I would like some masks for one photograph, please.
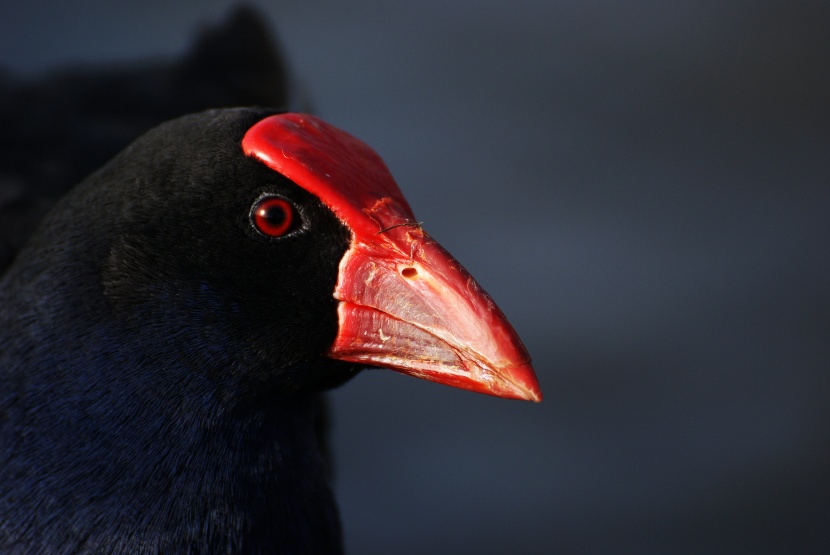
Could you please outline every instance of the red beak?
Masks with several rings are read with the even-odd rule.
[[[263,119],[249,130],[243,140],[243,150],[319,197],[353,232],[351,245],[341,262],[334,296],[338,301],[339,327],[337,337],[326,354],[332,358],[384,367],[443,384],[507,398],[541,401],[542,395],[524,345],[491,298],[450,254],[424,233],[382,161],[366,144],[312,116],[297,114],[280,114]]]
[[[350,249],[343,260],[335,296],[341,302],[338,308],[339,328],[337,338],[327,354],[333,358],[391,368],[403,373],[452,386],[503,397],[539,401],[542,397],[527,351],[499,309],[468,273],[442,248],[419,229],[405,231],[412,246],[412,257],[400,252],[390,252],[370,245],[358,244]]]
[[[400,226],[383,233],[385,241],[355,242],[342,260],[335,296],[340,301],[338,336],[327,354],[334,358],[390,368],[403,373],[452,386],[503,397],[541,401],[541,392],[524,346],[497,306],[460,264],[418,227]]]

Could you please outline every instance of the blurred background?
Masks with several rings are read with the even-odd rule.
[[[830,553],[830,78],[830,2],[717,0],[690,1],[426,0],[408,2],[315,0],[256,2],[318,114],[371,144],[383,156],[427,230],[464,264],[501,306],[529,348],[546,398],[540,405],[489,398],[381,371],[365,372],[332,394],[337,492],[351,554],[492,553]],[[199,30],[224,20],[232,1],[4,2],[0,31],[0,63],[8,80],[42,79],[57,67],[126,65],[183,56]]]

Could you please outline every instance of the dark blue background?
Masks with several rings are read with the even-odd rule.
[[[312,2],[260,2],[321,115],[368,142],[384,157],[426,228],[459,258],[501,305],[532,353],[546,400],[540,405],[488,398],[380,371],[365,373],[334,394],[337,486],[350,553],[687,553],[830,552],[830,131],[830,3],[789,1],[500,1],[424,0],[405,2],[320,0]],[[26,73],[75,62],[120,62],[182,53],[200,24],[216,23],[226,12],[229,1],[3,2],[0,64]]]

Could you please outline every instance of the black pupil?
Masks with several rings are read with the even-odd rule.
[[[284,207],[277,204],[273,204],[265,208],[263,216],[270,226],[279,227],[285,222],[287,215]]]

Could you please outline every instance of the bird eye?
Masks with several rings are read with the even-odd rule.
[[[274,238],[283,236],[297,228],[299,223],[299,218],[293,205],[284,199],[276,196],[265,196],[255,202],[251,211],[250,218],[253,225],[258,232],[265,236]]]

